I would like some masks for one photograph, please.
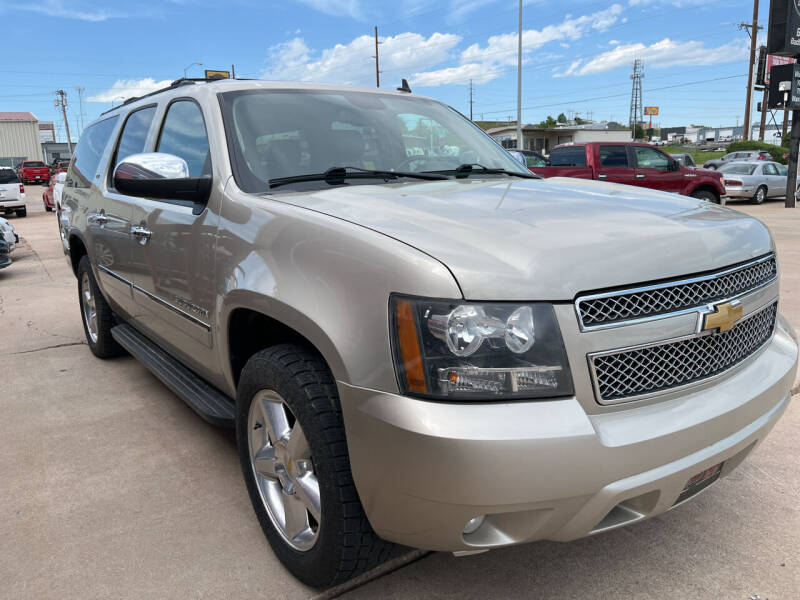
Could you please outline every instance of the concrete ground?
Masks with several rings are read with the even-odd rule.
[[[298,584],[276,561],[253,515],[241,477],[233,437],[204,423],[131,357],[100,362],[86,348],[78,309],[76,283],[61,253],[54,214],[42,212],[41,187],[27,186],[28,218],[10,218],[22,240],[11,267],[0,271],[0,360],[3,366],[0,412],[0,598],[218,598],[237,597],[310,598],[317,592]],[[435,552],[341,595],[346,598],[659,598],[792,599],[800,596],[800,406],[795,402],[767,440],[729,477],[689,503],[666,515],[617,531],[566,544],[543,542],[462,558]],[[782,310],[800,330],[800,210],[784,210],[781,203],[771,202],[759,207],[735,205],[768,223],[776,236],[782,271]]]

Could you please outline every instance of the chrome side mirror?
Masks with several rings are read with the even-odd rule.
[[[153,152],[136,154],[127,157],[114,169],[113,180],[114,186],[119,193],[137,197],[142,197],[193,203],[196,215],[200,213],[210,194],[212,181],[211,176],[191,177],[187,162],[182,158],[166,153]]]

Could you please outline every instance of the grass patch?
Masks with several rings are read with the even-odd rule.
[[[702,167],[703,164],[709,160],[721,157],[727,153],[726,151],[708,152],[700,151],[696,148],[685,146],[664,146],[661,149],[668,154],[690,154],[698,167]]]

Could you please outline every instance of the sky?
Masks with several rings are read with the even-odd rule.
[[[204,69],[234,69],[239,77],[311,81],[375,87],[374,26],[378,26],[381,86],[395,88],[406,77],[414,92],[444,101],[469,116],[471,79],[474,119],[503,120],[516,119],[518,2],[514,0],[284,0],[279,2],[247,0],[126,0],[0,0],[4,26],[0,42],[0,111],[31,111],[42,121],[54,121],[63,140],[63,119],[54,104],[56,88],[67,91],[68,117],[73,139],[100,113],[128,97],[157,89],[182,76],[187,65],[189,76],[201,76]],[[653,125],[734,125],[743,121],[748,65],[749,37],[736,24],[752,19],[752,0],[524,0],[523,13],[522,122],[535,123],[560,113],[598,120],[628,121],[633,60],[644,60],[643,104],[661,107]],[[761,2],[760,24],[767,25],[769,2]],[[82,115],[77,88],[84,87]]]

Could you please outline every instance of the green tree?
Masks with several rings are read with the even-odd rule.
[[[645,131],[641,124],[636,124],[634,127],[634,139],[644,139],[645,135]]]
[[[567,118],[565,114],[564,113],[560,113],[557,118],[557,122],[562,124],[566,124],[567,122]]]
[[[555,128],[557,124],[557,121],[550,115],[548,115],[546,119],[540,122],[538,126],[541,128]]]

